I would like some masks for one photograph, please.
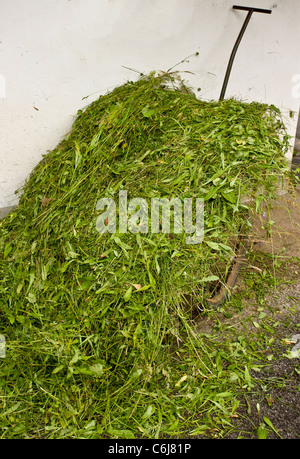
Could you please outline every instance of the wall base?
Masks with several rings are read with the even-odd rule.
[[[11,210],[15,208],[15,206],[7,206],[9,207],[4,207],[0,208],[0,219],[2,219],[7,215],[8,215]]]

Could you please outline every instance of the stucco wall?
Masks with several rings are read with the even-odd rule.
[[[234,2],[225,0],[1,0],[0,7],[0,208],[12,205],[18,201],[14,191],[20,187],[32,169],[47,151],[52,149],[69,130],[77,110],[85,106],[100,95],[130,79],[136,79],[138,74],[125,68],[129,67],[145,73],[154,70],[166,70],[191,54],[200,53],[175,68],[192,72],[184,74],[187,81],[195,88],[202,87],[199,96],[207,100],[218,99],[231,50],[246,16],[246,12],[231,10]],[[300,2],[296,0],[249,0],[241,3],[250,6],[272,9],[272,15],[254,13],[236,56],[226,94],[249,101],[255,100],[275,104],[283,111],[289,134],[295,136],[297,119],[288,117],[290,109],[298,114],[300,97],[293,89],[295,75],[300,73],[299,45],[300,41]]]

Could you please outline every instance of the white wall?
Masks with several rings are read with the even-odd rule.
[[[274,10],[271,15],[254,13],[236,56],[228,86],[226,97],[232,96],[250,101],[255,100],[274,104],[284,111],[289,134],[295,136],[297,118],[289,119],[288,110],[299,111],[299,99],[292,90],[292,77],[300,72],[299,46],[300,40],[300,0],[257,0],[253,1],[205,0],[1,0],[0,5],[0,208],[15,204],[17,199],[14,193],[22,184],[32,169],[41,159],[41,155],[54,148],[70,128],[77,111],[99,96],[130,79],[136,79],[138,74],[121,66],[127,66],[145,73],[154,70],[166,70],[189,55],[199,51],[199,55],[175,68],[194,72],[193,76],[185,73],[185,79],[196,88],[202,87],[201,95],[205,100],[218,99],[231,50],[246,16],[246,12],[231,10],[234,3]]]

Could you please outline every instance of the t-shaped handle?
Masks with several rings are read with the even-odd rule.
[[[257,12],[261,13],[270,14],[272,13],[272,10],[257,8],[251,7],[247,7],[243,6],[233,5],[233,9],[243,10],[248,11]]]
[[[224,80],[219,100],[223,100],[224,98],[232,66],[235,56],[237,50],[242,38],[245,31],[253,13],[256,12],[270,14],[272,13],[272,10],[271,10],[249,7],[233,5],[233,9],[243,10],[248,11],[248,13],[242,27],[238,37],[233,48],[229,61]]]

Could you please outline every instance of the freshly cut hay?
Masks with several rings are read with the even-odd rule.
[[[239,234],[247,234],[251,229],[247,219],[249,209],[241,199],[246,195],[253,199],[254,207],[271,197],[288,170],[285,158],[287,139],[278,108],[258,103],[246,103],[230,99],[221,102],[204,102],[188,92],[174,74],[148,75],[112,90],[79,112],[71,130],[64,140],[35,167],[24,187],[18,208],[0,223],[0,299],[1,321],[11,342],[15,343],[13,363],[6,376],[17,388],[16,375],[20,374],[20,359],[25,351],[33,373],[27,378],[40,381],[33,385],[33,410],[46,405],[52,396],[62,401],[64,393],[88,392],[91,400],[97,398],[97,416],[105,416],[109,400],[112,419],[119,412],[122,400],[128,398],[132,422],[142,423],[143,391],[139,395],[139,401],[130,399],[136,385],[144,390],[152,377],[159,387],[162,372],[154,378],[154,368],[174,357],[174,346],[190,343],[189,358],[204,378],[213,371],[209,368],[210,358],[201,341],[193,332],[192,314],[184,299],[191,298],[192,309],[201,309],[210,295],[209,281],[223,278],[235,253],[231,241]],[[186,244],[186,233],[162,232],[152,233],[149,222],[148,232],[117,232],[98,233],[96,223],[102,211],[96,209],[99,199],[106,197],[118,204],[120,191],[126,191],[128,201],[137,197],[145,199],[149,206],[151,198],[204,198],[204,241],[200,244]]]

